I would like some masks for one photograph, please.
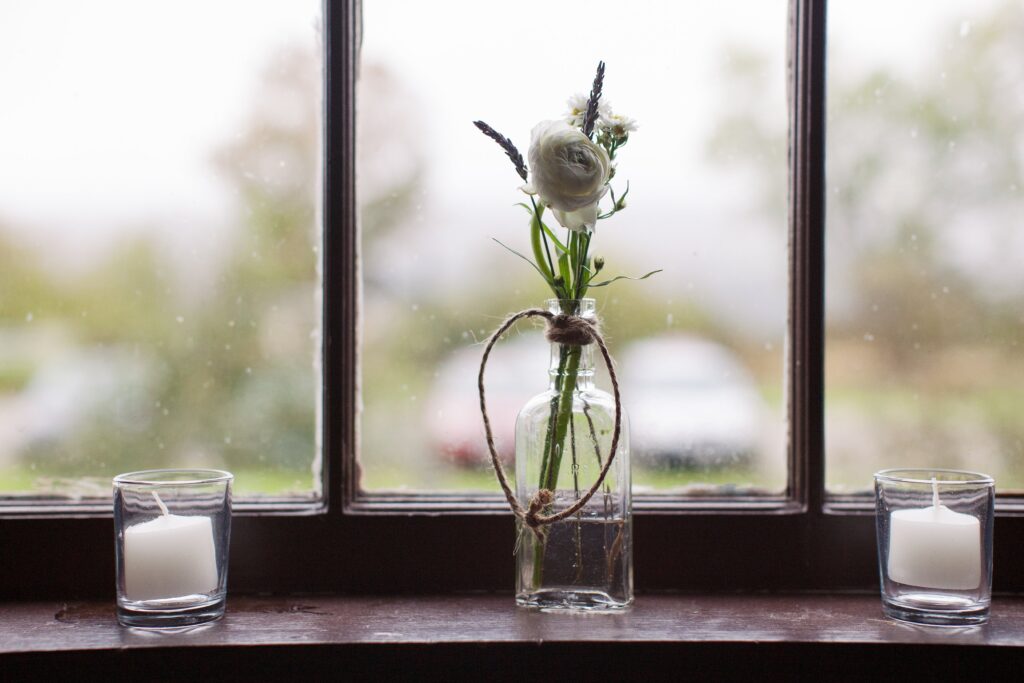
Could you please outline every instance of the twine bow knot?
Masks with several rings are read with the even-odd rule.
[[[575,315],[561,314],[554,314],[552,318],[548,319],[548,324],[545,336],[549,342],[575,346],[584,346],[593,343],[598,329],[597,322]]]

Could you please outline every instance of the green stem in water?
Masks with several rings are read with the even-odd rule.
[[[567,353],[567,358],[562,380],[554,438],[549,456],[546,476],[542,487],[552,491],[556,491],[563,447],[572,413],[572,396],[575,389],[581,355],[581,346],[569,346]]]
[[[580,500],[579,471],[579,466],[577,458],[575,426],[575,421],[570,418],[570,423],[571,467],[575,500]],[[574,579],[574,583],[580,583],[584,567],[582,554],[582,531],[581,527],[582,511],[576,513],[576,520],[574,532],[575,542],[575,561],[577,570]]]
[[[548,421],[539,488],[556,492],[562,452],[572,414],[572,400],[577,381],[578,372],[582,351],[581,346],[570,346],[562,345],[559,349],[559,367],[555,382],[556,395],[552,402],[552,414]],[[533,587],[539,590],[543,581],[545,541],[534,537]],[[571,315],[578,311],[578,303],[567,304]]]
[[[544,440],[544,448],[540,471],[539,488],[543,489],[547,480],[550,455],[554,448],[554,438],[558,412],[560,391],[568,356],[567,347],[563,346],[559,350],[559,363],[555,381],[556,394],[551,398],[550,412]]]

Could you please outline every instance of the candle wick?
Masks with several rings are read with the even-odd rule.
[[[939,493],[938,491],[937,478],[933,476],[931,480],[932,484],[932,488],[933,506],[937,512],[940,505]]]
[[[162,515],[167,516],[169,515],[169,510],[161,499],[155,489],[152,494],[156,501],[162,513]]]

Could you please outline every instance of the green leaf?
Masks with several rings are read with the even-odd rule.
[[[553,232],[545,223],[541,222],[541,227],[549,238],[552,240],[557,250],[561,253],[568,251],[565,245],[561,242],[558,239]]]
[[[565,284],[566,291],[570,291],[572,281],[571,270],[569,262],[569,256],[568,252],[563,252],[558,259],[558,265],[560,274]]]
[[[625,192],[613,203],[617,206],[623,203],[628,195],[630,190],[630,184],[628,180],[627,180]],[[616,210],[621,210],[625,208],[623,205],[621,208]],[[614,194],[613,199],[614,201]]]
[[[614,189],[609,186],[613,207],[607,212],[598,216],[599,221],[600,220],[606,219],[614,215],[618,212],[627,208],[624,204],[626,198],[630,190],[629,182],[627,181],[625,192],[620,197],[616,198]]]
[[[540,222],[538,217],[535,212],[531,219],[530,235],[531,245],[535,260],[533,264],[549,284],[553,282],[554,275],[551,269],[545,260],[544,252],[542,248]]]
[[[513,249],[496,238],[492,238],[495,242],[510,252],[519,257],[531,265],[542,277],[548,285],[554,287],[552,278],[549,278],[536,263],[521,253]]]
[[[589,284],[589,287],[600,287],[608,285],[616,281],[625,279],[626,280],[640,281],[646,279],[655,274],[660,272],[664,269],[657,269],[639,277],[633,277],[621,275],[598,283],[593,283]]]

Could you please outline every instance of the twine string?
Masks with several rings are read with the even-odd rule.
[[[521,311],[510,316],[498,327],[488,340],[483,353],[478,378],[478,389],[487,445],[496,476],[513,513],[525,523],[540,539],[542,535],[541,528],[572,516],[584,507],[601,487],[610,469],[616,455],[621,431],[622,412],[618,379],[606,344],[596,324],[579,316],[553,313],[546,310],[534,308]],[[486,365],[493,347],[506,331],[520,320],[531,317],[543,317],[547,323],[546,337],[550,342],[581,346],[596,342],[609,372],[615,404],[615,419],[610,450],[597,479],[585,494],[568,507],[557,513],[546,515],[541,512],[554,501],[554,492],[541,488],[534,494],[526,508],[519,501],[510,486],[496,450],[490,420],[486,406],[484,379]]]

